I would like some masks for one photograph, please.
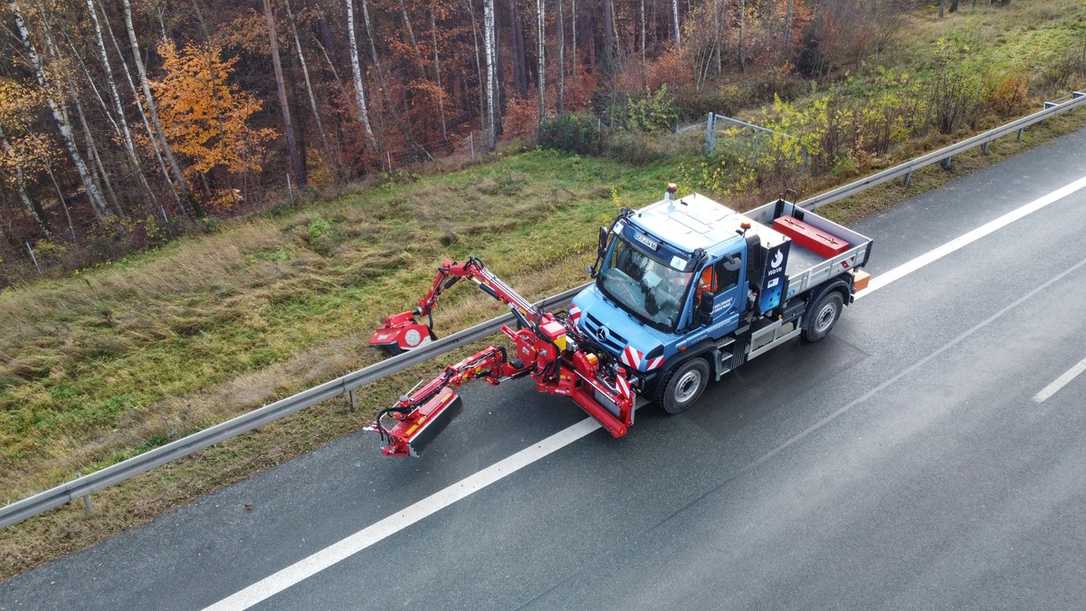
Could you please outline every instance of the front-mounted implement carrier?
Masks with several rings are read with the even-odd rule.
[[[370,339],[371,345],[393,352],[413,349],[433,339],[431,312],[442,292],[466,277],[495,299],[511,307],[517,327],[503,326],[500,331],[513,343],[510,349],[492,345],[450,367],[426,384],[420,384],[379,415],[370,428],[381,436],[384,455],[417,457],[462,409],[457,388],[476,377],[495,385],[510,379],[530,376],[539,392],[567,396],[617,438],[626,435],[639,402],[654,401],[670,414],[682,412],[695,403],[709,382],[797,337],[813,343],[826,336],[869,277],[862,269],[871,254],[871,239],[782,199],[741,214],[696,193],[678,199],[671,184],[663,200],[640,210],[622,210],[609,228],[601,228],[596,262],[590,270],[596,281],[576,296],[568,312],[544,312],[530,303],[473,257],[461,263],[446,261],[439,267],[430,289],[414,309],[386,318]]]
[[[379,434],[384,444],[382,452],[390,456],[418,456],[429,442],[461,411],[461,400],[455,390],[472,379],[482,379],[491,384],[526,376],[531,378],[540,392],[570,397],[615,437],[622,437],[633,422],[635,398],[623,367],[606,352],[594,349],[591,341],[580,332],[566,314],[541,311],[489,271],[479,259],[471,258],[462,263],[446,261],[439,268],[431,289],[421,301],[418,309],[389,317],[373,336],[370,344],[379,345],[388,337],[413,332],[431,334],[430,327],[419,324],[417,317],[429,314],[440,293],[460,279],[469,278],[490,296],[508,305],[517,320],[517,329],[504,325],[500,331],[514,344],[511,353],[504,347],[490,346],[454,365],[429,382],[418,386],[403,397],[392,407],[382,411],[370,428]]]

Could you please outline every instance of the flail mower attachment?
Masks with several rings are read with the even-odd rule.
[[[374,331],[369,341],[369,345],[394,355],[416,348],[429,343],[436,338],[430,325],[419,323],[416,318],[419,314],[419,308],[414,309],[386,317],[379,328]]]
[[[454,365],[447,367],[444,372],[425,385],[421,383],[400,399],[394,406],[379,413],[374,423],[367,429],[378,433],[383,444],[382,453],[388,456],[403,456],[418,457],[432,440],[437,437],[462,410],[462,400],[454,390],[471,379],[482,378],[495,385],[503,378],[514,377],[525,370],[508,363],[505,348],[489,347]]]

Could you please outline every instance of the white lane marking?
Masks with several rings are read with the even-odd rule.
[[[984,224],[944,244],[871,279],[868,288],[855,294],[857,299],[870,294],[988,235],[1010,224],[1044,208],[1086,187],[1086,177],[1083,177]]]
[[[1079,362],[1038,392],[1032,399],[1035,403],[1042,403],[1049,398],[1058,392],[1077,377],[1086,371],[1086,357]]]
[[[212,610],[246,609],[363,550],[431,515],[600,429],[602,425],[592,418],[587,418],[563,430],[419,501],[277,572],[206,608]]]
[[[563,448],[599,429],[599,423],[591,418],[586,418],[546,439],[437,492],[279,571],[208,607],[213,610],[246,609],[422,520],[446,507]],[[869,287],[855,295],[858,299],[934,262],[987,235],[1086,187],[1086,176],[983,225],[951,241],[871,279]],[[861,401],[857,400],[791,439],[743,471],[755,467],[824,425]],[[1085,260],[1057,277],[1062,277],[1082,265]],[[1021,302],[1023,297],[1000,313]],[[862,398],[869,398],[870,392]]]

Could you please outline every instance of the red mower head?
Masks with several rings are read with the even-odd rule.
[[[378,433],[384,443],[382,453],[387,456],[419,457],[428,444],[434,440],[462,410],[462,400],[452,388],[446,387],[439,391],[422,405],[404,413],[395,407],[379,414],[375,424],[368,429]]]
[[[383,323],[371,336],[369,344],[377,348],[396,354],[417,348],[428,343],[433,340],[433,334],[429,327],[416,321],[414,311],[406,311],[386,318]]]

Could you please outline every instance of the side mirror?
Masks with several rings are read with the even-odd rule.
[[[598,239],[597,256],[593,265],[586,268],[586,272],[590,277],[595,278],[607,248],[609,236],[609,232],[606,228],[601,226],[599,230]]]

